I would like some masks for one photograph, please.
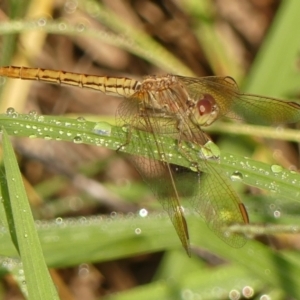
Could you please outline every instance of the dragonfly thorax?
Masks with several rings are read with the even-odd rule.
[[[159,110],[166,113],[170,115],[174,115],[179,113],[180,111],[184,111],[188,109],[188,101],[189,96],[187,91],[180,81],[179,81],[177,76],[171,75],[164,76],[149,76],[141,83],[140,88],[137,94],[139,98],[143,100],[143,104],[147,107]]]
[[[144,90],[158,92],[164,90],[170,89],[175,82],[177,85],[176,78],[176,77],[172,75],[161,76],[157,76],[153,75],[146,78],[145,78],[141,84],[141,89]]]

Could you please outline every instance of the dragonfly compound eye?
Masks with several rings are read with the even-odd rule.
[[[207,126],[213,123],[218,117],[219,108],[215,99],[211,94],[203,94],[199,100],[197,102],[193,111],[192,121],[197,124],[201,126]]]
[[[198,109],[201,116],[209,114],[213,111],[216,104],[215,100],[213,96],[209,94],[203,94],[203,95],[202,99],[199,100],[197,104]]]

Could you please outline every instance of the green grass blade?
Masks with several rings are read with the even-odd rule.
[[[27,115],[17,114],[14,110],[9,110],[7,114],[0,115],[0,124],[7,130],[10,135],[34,138],[38,138],[68,141],[76,143],[82,143],[101,146],[135,155],[150,156],[146,147],[136,148],[132,149],[132,147],[119,149],[120,145],[124,145],[127,139],[127,134],[121,128],[102,122],[93,122],[80,119],[75,120],[64,117],[40,116],[33,113]],[[223,153],[222,152],[220,162],[212,160],[207,160],[207,164],[212,164],[214,168],[223,172],[234,181],[240,180],[246,184],[270,191],[273,194],[279,195],[286,199],[298,200],[299,196],[300,174],[286,170],[280,167],[270,165],[240,156]],[[189,168],[191,167],[191,162],[185,158],[178,152],[177,141],[166,137],[161,137],[161,141],[166,144],[165,150],[168,149],[171,163]],[[131,142],[134,143],[135,139],[142,139],[150,144],[155,144],[154,137],[148,133],[145,133],[132,130],[131,138]],[[196,146],[192,151],[196,161],[201,165],[201,160],[199,160],[199,147]],[[162,158],[157,156],[158,160]]]
[[[262,284],[252,276],[245,270],[233,265],[234,266],[226,266],[222,268],[208,269],[202,269],[196,272],[189,272],[187,276],[179,281],[177,277],[170,279],[153,282],[125,292],[105,298],[105,299],[116,300],[145,299],[143,300],[160,299],[168,300],[177,299],[225,299],[231,295],[230,299],[235,299],[232,295],[237,292],[243,289],[245,281],[246,283],[257,292],[262,289]],[[216,288],[216,278],[218,278],[218,288]]]
[[[134,216],[92,217],[88,218],[66,219],[59,218],[52,222],[38,222],[39,233],[48,265],[55,267],[70,266],[82,263],[109,261],[115,259],[119,259],[137,254],[159,251],[163,249],[180,249],[181,245],[170,221],[166,215],[152,215],[146,217]],[[208,228],[199,216],[189,215],[187,219],[193,244],[197,245],[236,265],[236,271],[227,276],[233,276],[238,273],[253,279],[253,275],[260,282],[267,283],[269,287],[288,290],[290,294],[299,299],[300,289],[297,280],[300,275],[299,252],[291,257],[288,252],[283,250],[279,253],[258,242],[250,240],[243,248],[235,249],[220,241]],[[183,274],[184,278],[176,277],[180,282],[178,288],[179,292],[189,287],[194,292],[199,292],[199,287],[196,283],[201,273],[196,276],[192,274],[187,277]],[[3,234],[0,238],[0,254],[14,256],[14,251],[8,235]],[[163,293],[170,293],[173,287],[162,285]],[[70,252],[70,245],[77,250]]]
[[[5,35],[34,30],[42,30],[45,32],[55,34],[71,36],[77,36],[82,35],[89,38],[98,40],[125,50],[147,60],[153,64],[166,71],[171,73],[189,76],[194,76],[193,72],[153,39],[141,32],[134,30],[137,40],[121,33],[126,31],[126,27],[122,24],[122,32],[116,33],[86,27],[82,24],[74,25],[65,21],[56,20],[56,21],[47,20],[42,18],[37,20],[29,21],[22,21],[24,20],[4,22],[0,23],[0,35]],[[104,21],[111,17],[111,13],[102,11],[101,8],[96,5],[98,11],[105,14]],[[155,56],[152,52],[158,53]]]
[[[39,240],[26,193],[23,184],[17,161],[16,160],[13,149],[5,129],[2,130],[3,146],[4,168],[6,179],[8,197],[4,197],[4,204],[7,214],[7,220],[13,241],[20,256],[23,266],[25,282],[28,290],[28,297],[31,299],[59,299],[55,288],[50,277],[43,255],[41,246]]]
[[[297,0],[281,1],[281,6],[276,16],[271,29],[261,48],[248,76],[243,89],[246,92],[250,92],[277,97],[287,97],[295,94],[295,91],[299,91],[300,74],[297,68],[297,62],[299,59],[299,53],[300,35],[296,33],[300,25],[299,10],[300,12],[300,2]]]

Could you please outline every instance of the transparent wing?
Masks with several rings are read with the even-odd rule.
[[[255,95],[245,94],[238,94],[235,98],[232,106],[232,110],[244,120],[251,123],[258,124],[267,125],[271,124],[292,123],[300,121],[300,103],[289,101],[279,100],[281,99],[269,98]]]
[[[141,115],[141,111],[138,104],[135,100],[125,100],[120,106],[117,112],[117,123],[126,124],[128,129],[128,133],[129,141],[124,141],[125,147],[129,150],[133,150],[137,155],[131,157],[131,158],[144,180],[149,186],[161,204],[163,208],[168,214],[184,247],[190,256],[190,247],[188,230],[182,207],[181,206],[179,200],[185,193],[190,193],[191,189],[191,185],[195,186],[199,185],[197,174],[193,173],[186,169],[172,166],[168,163],[167,155],[168,151],[164,145],[160,143],[158,134],[163,134],[167,132],[171,136],[176,132],[174,120],[168,118],[164,119],[160,117],[156,118],[151,118],[149,112]],[[137,129],[152,133],[154,137],[151,141],[144,135],[137,132],[131,133],[132,129]],[[150,159],[148,160],[138,154],[141,149],[147,152]],[[160,162],[154,159],[158,155],[166,160],[164,162]]]
[[[193,188],[193,194],[188,197],[194,210],[199,213],[212,231],[225,242],[232,247],[238,248],[244,245],[247,241],[245,235],[234,233],[229,234],[227,228],[229,225],[238,224],[245,224],[249,223],[247,212],[238,195],[232,187],[229,179],[212,165],[207,158],[200,154],[196,162],[201,172],[200,177],[200,184]],[[193,124],[189,124],[190,131],[183,137],[185,141],[190,141],[201,146],[206,147],[203,143],[203,136],[199,134],[200,130],[199,127]],[[191,149],[188,148],[188,144],[184,143],[184,149],[180,149],[178,150],[188,157],[194,157],[189,154]]]
[[[201,174],[201,184],[195,194],[191,199],[192,206],[204,219],[210,229],[215,232],[215,234],[228,244],[233,247],[237,248],[243,246],[246,242],[245,236],[235,233],[230,233],[226,230],[227,226],[234,224],[245,224],[249,223],[248,216],[245,208],[234,190],[231,186],[229,180],[222,174],[218,172],[207,163],[207,172]]]
[[[229,77],[208,77],[194,78],[178,76],[179,80],[185,85],[191,96],[198,100],[202,93],[206,93],[211,94],[215,99],[220,109],[219,118],[225,115],[232,118],[240,118],[248,122],[265,125],[269,124],[290,123],[300,121],[300,102],[283,100],[269,97],[255,95],[240,93],[237,85],[233,78]]]

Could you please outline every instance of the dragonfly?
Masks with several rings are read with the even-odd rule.
[[[199,151],[199,163],[190,153],[191,145],[197,145],[200,149],[207,150],[207,145],[212,141],[203,129],[222,117],[241,119],[249,122],[263,124],[292,123],[300,120],[300,103],[244,93],[240,92],[235,80],[229,76],[223,77],[216,76],[195,78],[176,75],[152,76],[145,77],[142,81],[124,77],[116,77],[100,76],[46,69],[10,66],[0,68],[0,76],[30,80],[37,80],[55,84],[63,84],[96,90],[109,95],[119,96],[124,98],[117,110],[116,116],[117,124],[126,125],[128,132],[128,137],[123,146],[129,147],[132,151],[136,148],[147,148],[149,160],[146,164],[144,157],[134,155],[132,159],[146,182],[147,182],[164,209],[168,214],[187,254],[191,256],[191,248],[188,228],[181,199],[185,197],[189,199],[192,207],[204,220],[210,229],[218,236],[229,245],[236,248],[243,246],[247,240],[244,235],[226,230],[231,224],[249,224],[249,219],[246,209],[236,192],[232,187],[227,176],[210,163],[208,158]],[[188,160],[193,168],[185,168],[172,165],[166,146],[160,140],[160,136],[166,136],[175,139],[179,154]],[[153,143],[149,144],[142,135],[138,138],[131,138],[131,133],[133,129],[153,136]],[[212,158],[218,161],[218,156],[213,154]]]

